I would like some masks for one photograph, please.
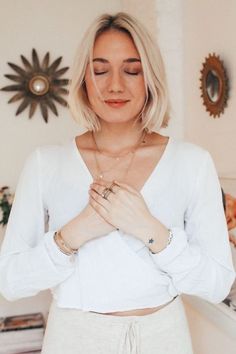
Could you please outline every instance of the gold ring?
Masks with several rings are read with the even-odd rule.
[[[105,188],[102,193],[101,196],[105,199],[107,200],[108,195],[112,192],[109,188]]]
[[[117,186],[119,186],[114,182],[112,182],[111,186],[109,188],[110,191],[114,193],[113,189],[112,188],[112,187]]]

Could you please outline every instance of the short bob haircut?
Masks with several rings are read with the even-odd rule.
[[[77,123],[84,128],[90,131],[96,131],[100,130],[100,126],[99,119],[93,110],[91,109],[86,90],[85,81],[85,72],[88,64],[91,65],[91,69],[93,74],[92,65],[93,49],[96,38],[103,33],[110,30],[114,30],[123,32],[130,36],[134,43],[140,55],[146,90],[146,101],[140,113],[142,127],[150,132],[167,126],[169,118],[169,101],[164,66],[161,54],[158,46],[144,27],[133,17],[123,12],[120,12],[114,15],[104,14],[95,19],[86,32],[81,42],[72,70],[72,78],[70,84],[68,102],[72,115]]]

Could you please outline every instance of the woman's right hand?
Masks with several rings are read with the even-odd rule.
[[[83,210],[82,212],[69,222],[61,228],[61,234],[66,243],[67,243],[74,249],[80,248],[86,242],[91,240],[108,234],[116,229],[115,227],[107,222],[94,210],[89,203]]]

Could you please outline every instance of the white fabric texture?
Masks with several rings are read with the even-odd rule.
[[[107,235],[88,242],[82,246],[76,256],[68,256],[59,251],[53,239],[53,233],[81,212],[88,202],[88,192],[92,177],[81,156],[74,139],[61,145],[42,146],[34,150],[27,159],[19,180],[14,201],[0,255],[0,291],[9,301],[34,295],[42,290],[50,288],[59,306],[99,312],[109,312],[159,306],[169,301],[178,294],[184,293],[198,296],[215,303],[222,301],[228,294],[235,277],[229,245],[227,227],[224,215],[220,186],[213,162],[208,152],[192,144],[178,141],[170,138],[162,157],[142,188],[141,192],[151,213],[173,232],[173,238],[169,246],[158,254],[154,254],[138,239],[121,231],[115,231]]]
[[[190,336],[185,314],[181,299],[178,297],[165,307],[149,315],[139,316],[114,316],[97,314],[76,309],[64,309],[57,307],[55,302],[51,304],[43,345],[42,354],[129,354],[193,354]]]

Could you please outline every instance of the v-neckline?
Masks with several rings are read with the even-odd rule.
[[[143,194],[148,185],[149,185],[155,174],[159,172],[161,168],[165,163],[168,159],[169,154],[172,149],[171,148],[173,144],[173,139],[169,136],[168,141],[162,154],[160,158],[155,166],[152,170],[140,189],[137,191],[141,194]],[[90,181],[90,183],[92,183],[94,179],[87,165],[84,160],[78,147],[76,143],[76,138],[75,136],[72,140],[73,149],[75,153],[75,154],[81,163],[85,172],[87,175]]]

